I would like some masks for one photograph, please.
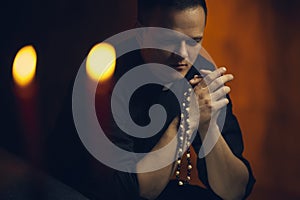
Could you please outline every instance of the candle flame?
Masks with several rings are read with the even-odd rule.
[[[115,50],[113,46],[107,43],[99,43],[92,48],[87,58],[86,65],[86,70],[88,75],[92,80],[97,81],[105,81],[109,79],[113,74],[115,69],[116,61],[116,54]]]
[[[37,55],[35,50],[33,46],[29,45],[20,49],[16,55],[13,63],[12,72],[13,78],[16,84],[22,87],[29,85],[32,81],[35,75],[36,71]]]

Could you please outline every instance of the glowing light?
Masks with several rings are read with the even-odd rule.
[[[86,65],[86,70],[88,75],[92,80],[97,81],[105,81],[109,79],[113,74],[115,69],[116,61],[116,54],[115,50],[113,46],[107,43],[102,43],[95,45],[91,50],[87,58]]]
[[[22,87],[24,87],[30,84],[34,78],[36,71],[37,55],[35,50],[33,46],[29,45],[20,49],[18,53],[16,55],[13,64],[12,72],[13,78],[16,84]]]

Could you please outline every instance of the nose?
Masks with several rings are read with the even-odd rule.
[[[178,49],[178,54],[183,58],[187,59],[188,57],[188,52],[186,43],[183,39],[183,41],[181,41],[179,46]]]

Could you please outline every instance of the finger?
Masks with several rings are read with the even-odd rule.
[[[224,98],[220,100],[213,103],[212,102],[212,106],[211,104],[213,110],[215,111],[219,110],[224,107],[229,103],[229,100],[226,98]]]
[[[234,76],[231,74],[228,74],[221,76],[213,81],[208,87],[210,92],[212,93],[213,92],[219,88],[223,86],[224,86],[224,84],[234,79]]]
[[[205,74],[206,75],[212,73],[213,71],[206,69],[203,69],[199,70],[201,74]],[[225,66],[221,66],[218,68],[225,68],[226,70],[226,67]]]
[[[189,81],[192,86],[193,86],[200,83],[200,82],[204,79],[198,76],[195,76],[194,78]]]
[[[203,84],[208,85],[216,79],[222,75],[226,72],[226,68],[224,67],[220,67],[222,68],[219,68],[212,72],[208,74],[204,77]]]
[[[207,75],[213,72],[210,70],[202,69],[201,68],[200,73],[204,75]]]
[[[200,99],[204,99],[204,97],[208,96],[210,99],[210,92],[208,87],[205,87],[200,83],[198,84],[194,87],[194,92],[198,97]]]
[[[211,97],[212,101],[216,101],[220,99],[225,97],[227,93],[228,94],[230,91],[230,87],[226,86],[220,88],[219,89],[211,94]]]

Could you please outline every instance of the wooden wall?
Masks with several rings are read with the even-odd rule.
[[[299,170],[300,166],[300,147],[298,143],[300,136],[298,131],[300,120],[299,108],[300,98],[300,77],[300,42],[299,17],[296,9],[300,5],[299,1],[263,1],[257,0],[251,1],[229,0],[225,1],[209,0],[208,4],[209,14],[204,46],[212,56],[218,65],[225,65],[235,76],[235,80],[229,85],[233,88],[231,94],[234,105],[234,111],[238,117],[244,134],[245,154],[250,161],[257,179],[257,183],[250,199],[294,199],[300,196]]]

